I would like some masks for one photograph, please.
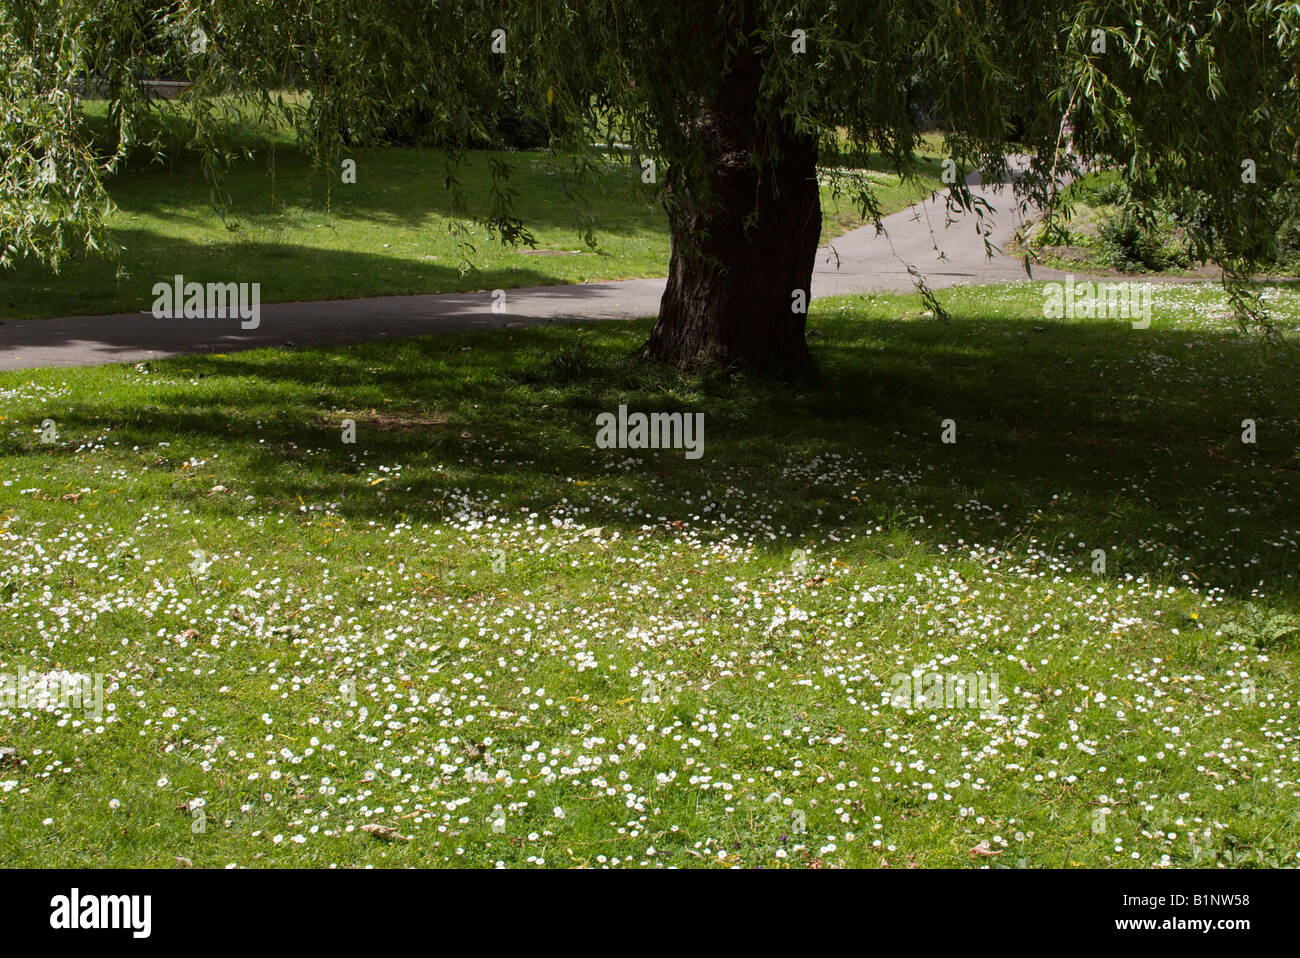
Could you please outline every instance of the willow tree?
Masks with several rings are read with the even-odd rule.
[[[233,101],[289,116],[323,164],[338,158],[340,145],[378,136],[393,115],[413,110],[450,144],[491,140],[492,119],[506,103],[546,102],[558,146],[582,168],[594,168],[612,143],[634,162],[627,172],[653,183],[668,213],[673,247],[667,288],[644,355],[689,369],[718,364],[789,372],[808,360],[801,300],[809,295],[820,226],[818,159],[830,148],[860,155],[873,150],[902,175],[914,173],[921,132],[909,102],[913,90],[927,90],[946,126],[946,145],[956,166],[1004,177],[1007,152],[1029,154],[1033,164],[1017,185],[1019,199],[1050,203],[1070,117],[1075,149],[1120,163],[1142,208],[1177,197],[1196,206],[1189,223],[1199,251],[1237,276],[1269,252],[1277,191],[1295,186],[1300,84],[1300,5],[1269,0],[1088,0],[785,0],[455,0],[302,0],[0,0],[1,262],[32,255],[52,265],[79,248],[112,246],[105,228],[105,177],[149,130],[146,77],[178,73],[188,81],[194,148],[203,154],[218,204],[225,147],[217,133],[220,115]],[[507,162],[494,161],[491,202],[473,213],[508,242],[529,238],[510,206]],[[88,86],[110,99],[111,145],[91,140],[78,120],[78,93]],[[978,213],[977,202],[960,180],[949,188],[952,207]],[[853,187],[865,216],[879,218],[869,179]]]

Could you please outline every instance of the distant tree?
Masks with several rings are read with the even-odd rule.
[[[271,0],[0,0],[0,263],[30,254],[54,265],[73,248],[106,245],[104,176],[139,134],[143,96],[138,84],[114,80],[109,87],[118,130],[113,153],[101,155],[78,122],[74,90],[88,72],[131,78],[179,52],[191,87],[194,141],[215,181],[226,156],[214,132],[224,93],[291,116],[322,162],[333,157],[344,138],[382,131],[397,107],[424,110],[430,128],[454,142],[488,141],[505,102],[544,102],[564,124],[562,141],[587,171],[603,159],[595,143],[623,142],[667,208],[673,243],[668,286],[644,355],[689,369],[734,363],[777,372],[796,372],[809,360],[798,294],[809,295],[821,220],[817,159],[832,140],[879,152],[902,175],[915,171],[921,112],[942,116],[953,161],[999,178],[1012,142],[1034,162],[1018,186],[1021,196],[1047,202],[1063,148],[1063,116],[1076,119],[1075,149],[1122,163],[1138,209],[1183,193],[1198,197],[1197,249],[1237,276],[1270,251],[1279,223],[1274,195],[1297,180],[1293,153],[1300,124],[1300,4],[1273,0],[1083,0],[581,0],[418,0],[278,2]],[[515,243],[529,236],[512,209],[505,164],[493,164],[498,185],[479,215],[493,233]],[[949,191],[952,207],[971,211],[979,205],[959,178]],[[879,214],[865,178],[854,189],[865,215]],[[298,109],[280,93],[291,89],[307,95]]]

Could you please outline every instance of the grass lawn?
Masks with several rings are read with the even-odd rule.
[[[514,209],[537,239],[537,249],[506,247],[476,227],[464,238],[451,233],[452,201],[444,186],[445,156],[438,150],[384,148],[357,150],[355,185],[316,172],[283,131],[241,126],[239,140],[258,144],[255,159],[234,166],[226,184],[235,202],[227,222],[214,210],[200,164],[177,148],[166,166],[135,162],[109,182],[117,211],[111,219],[127,276],[118,280],[111,260],[93,257],[73,260],[56,275],[30,261],[0,275],[0,320],[150,310],[153,284],[179,274],[204,282],[260,282],[262,303],[398,294],[451,292],[667,275],[669,252],[667,220],[651,186],[641,184],[639,167],[615,163],[575,202],[565,192],[574,186],[563,159],[541,151],[510,154]],[[909,183],[872,169],[873,157],[864,158],[882,209],[887,213],[903,209],[939,187],[939,140],[930,136],[919,177]],[[469,210],[487,211],[490,180],[487,152],[468,152],[458,172]],[[823,186],[824,235],[828,239],[863,224],[854,203]],[[590,225],[596,232],[598,251],[587,250],[581,235]],[[180,135],[179,121],[172,117],[174,138]],[[467,259],[477,270],[460,271]]]
[[[1295,357],[1241,340],[1214,289],[1159,288],[1152,327],[1043,321],[1038,285],[940,291],[953,322],[925,320],[915,295],[818,300],[811,309],[820,385],[696,381],[626,362],[645,321],[0,374],[0,671],[104,673],[104,714],[1,706],[0,866],[529,865],[776,867],[1295,865],[1300,854],[1299,620],[1300,428],[1294,407]],[[705,414],[705,456],[595,448],[595,415],[618,407]],[[899,679],[914,672],[981,675],[998,693],[992,710],[893,702]],[[1293,337],[1300,324],[1300,294],[1269,293]],[[356,444],[342,443],[341,420],[356,420]],[[1245,418],[1256,420],[1258,443],[1241,442]],[[955,420],[956,443],[940,442],[944,419]]]

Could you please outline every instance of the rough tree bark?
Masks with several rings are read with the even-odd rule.
[[[658,318],[641,355],[688,370],[738,366],[776,374],[793,374],[807,365],[809,356],[805,338],[806,315],[795,310],[795,290],[801,290],[804,304],[810,295],[812,273],[822,217],[816,174],[816,139],[798,135],[775,117],[757,116],[760,72],[757,57],[732,69],[714,101],[706,105],[694,130],[706,159],[707,189],[694,188],[678,168],[667,172],[664,197],[670,220],[671,252],[669,275]]]

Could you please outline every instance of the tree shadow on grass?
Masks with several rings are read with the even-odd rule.
[[[633,531],[644,525],[691,524],[706,539],[749,527],[781,553],[799,545],[825,546],[877,528],[937,546],[971,545],[1054,550],[1069,565],[1086,571],[1094,548],[1107,549],[1109,571],[1173,581],[1182,574],[1240,596],[1255,590],[1295,598],[1300,534],[1300,427],[1292,405],[1295,360],[1220,332],[1129,329],[1127,324],[1048,325],[1028,321],[958,317],[947,324],[832,318],[820,325],[821,383],[796,387],[749,380],[697,381],[625,359],[648,330],[643,322],[388,341],[341,348],[243,353],[225,358],[193,356],[153,364],[146,404],[105,400],[68,409],[67,430],[93,433],[109,426],[125,448],[168,442],[171,462],[220,450],[221,466],[241,490],[256,494],[258,510],[334,501],[341,516],[357,520],[435,522],[448,514],[456,490],[469,490],[497,514],[574,507],[588,524]],[[623,403],[633,410],[705,414],[704,458],[688,461],[680,450],[597,450],[596,416]],[[239,500],[211,500],[196,486],[175,493],[197,511],[241,512]],[[380,465],[403,468],[378,498],[368,481]],[[340,426],[347,417],[357,422],[357,445],[342,444]],[[1245,419],[1255,420],[1257,443],[1242,442]],[[955,443],[941,441],[947,419],[955,429]]]

